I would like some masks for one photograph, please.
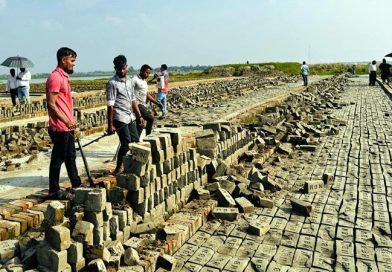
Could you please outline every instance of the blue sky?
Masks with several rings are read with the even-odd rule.
[[[390,14],[392,10],[392,0],[196,0],[168,0],[164,1],[136,0],[0,0],[0,18],[1,32],[0,61],[9,56],[18,55],[29,57],[35,64],[33,72],[50,72],[56,65],[55,55],[58,48],[65,45],[77,51],[78,57],[76,71],[112,70],[112,59],[119,54],[127,55],[129,65],[137,69],[146,62],[155,68],[162,63],[170,65],[208,65],[234,63],[275,61],[299,61],[306,60],[312,63],[369,61],[374,59],[379,60],[386,54],[392,52],[392,36],[390,32]],[[0,73],[6,73],[8,68],[0,67]]]

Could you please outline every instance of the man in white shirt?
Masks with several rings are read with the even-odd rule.
[[[15,75],[15,69],[10,69],[10,75],[8,76],[6,88],[6,92],[8,92],[9,91],[11,95],[11,98],[13,106],[16,106],[16,99],[18,95],[18,90],[17,79]]]
[[[20,72],[21,71],[17,77],[18,83],[18,99],[20,104],[24,104],[24,100],[23,97],[25,97],[26,101],[26,102],[28,105],[30,101],[29,92],[30,87],[29,82],[31,79],[31,73],[27,70],[24,68],[20,68]]]
[[[143,118],[146,122],[146,135],[151,134],[154,120],[154,118],[147,109],[147,101],[150,101],[155,104],[162,109],[163,104],[157,101],[148,91],[148,85],[146,81],[150,74],[152,69],[149,65],[145,64],[140,68],[140,73],[132,78],[132,85],[136,99],[138,103],[139,110]],[[144,126],[143,124],[138,122],[137,125],[137,129],[140,137],[143,130]]]
[[[309,68],[305,61],[303,61],[303,65],[301,67],[301,74],[303,78],[304,84],[304,86],[307,86],[308,84],[308,77],[307,79],[309,72]]]
[[[371,64],[370,62],[368,67],[369,77],[369,86],[375,86],[377,75],[377,71],[376,73],[377,69],[376,62],[374,59]]]

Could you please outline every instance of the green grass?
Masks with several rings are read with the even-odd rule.
[[[260,63],[240,64],[234,64],[220,65],[215,67],[232,67],[236,69],[254,66],[274,66],[274,69],[288,74],[297,74],[301,65],[300,63],[292,62],[269,62],[265,63]]]

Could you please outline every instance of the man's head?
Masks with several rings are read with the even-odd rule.
[[[160,68],[161,72],[162,71],[168,70],[166,69],[168,68],[166,64],[162,64]]]
[[[386,63],[386,59],[384,57],[382,61],[384,62],[382,63]]]
[[[140,68],[140,71],[139,75],[140,75],[142,79],[146,79],[148,78],[150,74],[152,69],[149,65],[145,64]]]
[[[303,65],[307,64],[306,63],[306,61],[303,61]]]
[[[128,67],[127,64],[127,60],[125,56],[123,55],[118,55],[118,56],[114,58],[113,62],[116,73],[120,78],[124,78],[126,75]]]
[[[372,64],[375,65],[376,63],[375,59],[374,61],[373,59]]]
[[[10,69],[10,73],[13,78],[15,75],[15,69]]]
[[[73,67],[74,67],[76,63],[76,59],[77,55],[75,51],[67,47],[63,47],[59,49],[58,48],[57,55],[58,66],[63,69],[66,73],[71,74],[74,72]]]
[[[22,67],[20,69],[21,72],[25,72],[26,69]]]

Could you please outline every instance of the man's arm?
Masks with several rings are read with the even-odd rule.
[[[48,101],[48,108],[49,112],[53,115],[58,119],[64,123],[69,129],[74,129],[76,128],[76,124],[75,122],[68,119],[58,108],[56,102],[58,97],[58,93],[54,92],[49,92],[47,97]]]
[[[107,131],[109,135],[113,134],[115,133],[115,129],[113,124],[114,118],[114,106],[116,98],[116,92],[114,87],[110,80],[106,85],[106,89],[107,109],[108,129]]]
[[[113,123],[114,110],[113,106],[108,106],[107,109],[108,126],[108,127],[107,131],[109,135],[110,135],[115,133],[115,129]]]
[[[9,77],[6,84],[6,92],[9,92],[10,91],[10,87],[11,81]]]
[[[157,101],[151,94],[147,92],[147,99],[158,106],[158,107],[162,108],[163,106],[163,104]]]
[[[138,106],[138,102],[136,100],[132,100],[132,109],[136,117],[136,121],[140,124],[144,123],[144,120],[142,115],[140,111]]]

